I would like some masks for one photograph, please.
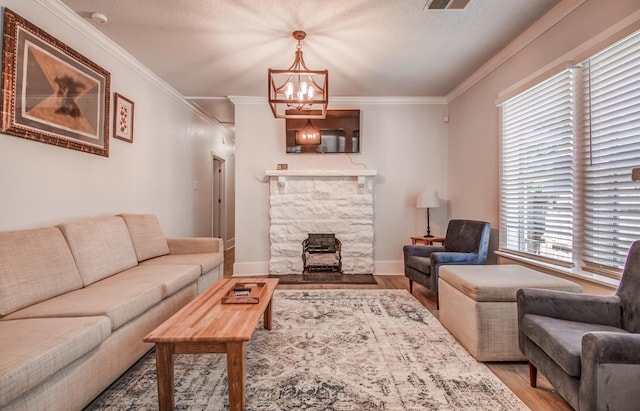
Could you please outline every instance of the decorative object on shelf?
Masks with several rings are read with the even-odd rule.
[[[427,208],[427,232],[424,237],[428,238],[432,237],[430,230],[430,208],[436,208],[440,206],[438,195],[436,191],[428,191],[419,193],[416,204],[416,208]]]
[[[307,119],[305,126],[299,130],[296,131],[296,136],[295,140],[297,145],[317,145],[321,143],[321,132],[319,128],[315,127],[311,121],[311,119]]]
[[[328,70],[309,70],[304,62],[301,42],[306,36],[305,31],[297,30],[292,33],[293,38],[298,41],[295,57],[293,64],[286,70],[268,69],[268,87],[269,93],[268,100],[273,113],[276,118],[325,118],[328,104]]]
[[[109,157],[109,119],[110,73],[65,44],[5,7],[2,74],[2,133],[89,153]]]
[[[114,137],[131,143],[133,142],[134,102],[117,93],[114,93]]]

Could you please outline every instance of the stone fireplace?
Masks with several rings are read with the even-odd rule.
[[[373,273],[373,181],[376,174],[375,170],[267,170],[266,175],[270,177],[270,269],[270,275],[301,274],[304,269],[301,244],[311,233],[331,233],[341,241],[341,268],[343,274],[366,274]]]

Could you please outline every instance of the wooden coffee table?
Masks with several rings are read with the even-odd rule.
[[[280,279],[262,278],[257,279],[244,278],[240,279],[224,279],[218,281],[145,337],[143,341],[155,343],[156,351],[159,410],[173,410],[175,405],[174,390],[174,354],[227,353],[227,360],[229,403],[229,410],[242,410],[245,406],[246,358],[246,347],[260,319],[264,313],[264,328],[270,330],[272,326],[272,295]],[[227,298],[237,284],[251,284],[260,285],[259,299],[258,303],[222,303],[222,298],[229,302],[233,302],[235,298]]]

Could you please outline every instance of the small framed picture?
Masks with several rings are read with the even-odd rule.
[[[131,143],[133,142],[134,109],[134,102],[117,93],[114,93],[114,137]]]

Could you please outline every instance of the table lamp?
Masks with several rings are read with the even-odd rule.
[[[416,204],[416,208],[427,208],[427,234],[423,237],[429,238],[434,236],[430,232],[430,208],[437,208],[440,204],[437,192],[435,191],[426,191],[418,194]]]

